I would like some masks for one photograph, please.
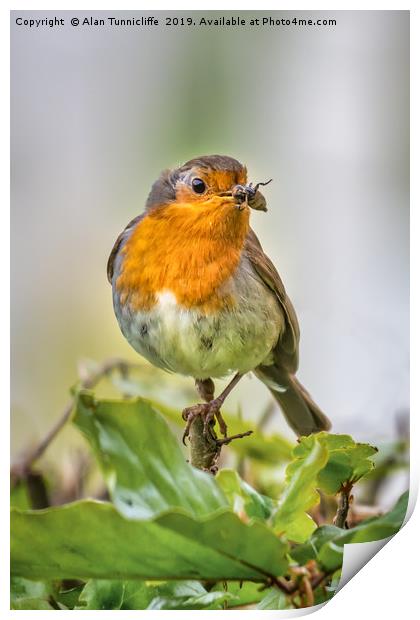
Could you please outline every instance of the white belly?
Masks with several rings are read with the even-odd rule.
[[[169,291],[162,291],[158,297],[159,301],[151,311],[131,313],[126,307],[121,307],[116,303],[116,313],[123,333],[134,349],[155,365],[177,373],[200,379],[222,377],[235,372],[246,373],[263,363],[270,363],[272,350],[284,328],[284,320],[277,301],[269,289],[256,277],[250,265],[242,263],[242,268],[229,285],[238,301],[234,308],[213,314],[203,314],[197,309],[187,309],[179,306],[173,294]]]

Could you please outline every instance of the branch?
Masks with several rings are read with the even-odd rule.
[[[220,439],[218,439],[213,428],[207,433],[205,433],[204,420],[199,414],[192,422],[189,430],[190,450],[190,463],[197,468],[207,471],[211,473],[216,473],[218,469],[218,462],[220,455],[222,446],[226,445],[235,440],[249,436],[253,432],[252,430]]]
[[[190,448],[190,462],[195,467],[213,473],[217,473],[217,463],[221,452],[221,448],[213,431],[210,433],[205,433],[204,421],[201,415],[197,415],[194,419],[191,424],[189,432]]]
[[[338,505],[336,514],[333,521],[333,524],[338,527],[344,529],[348,529],[348,525],[347,520],[349,510],[352,497],[351,494],[352,486],[353,486],[351,482],[349,482],[342,486],[339,494]]]

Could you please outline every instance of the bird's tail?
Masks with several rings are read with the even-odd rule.
[[[306,390],[300,383],[294,375],[290,375],[282,376],[281,382],[273,381],[273,376],[269,376],[264,373],[264,367],[260,367],[256,373],[258,377],[267,385],[276,401],[278,402],[289,425],[296,433],[298,436],[307,435],[331,428],[331,424],[328,418],[321,410]]]

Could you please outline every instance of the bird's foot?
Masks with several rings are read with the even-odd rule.
[[[195,419],[200,415],[203,419],[203,432],[204,436],[213,441],[217,439],[214,432],[213,428],[215,424],[215,419],[217,419],[219,425],[220,431],[225,439],[227,436],[227,426],[221,414],[220,410],[223,401],[219,397],[206,403],[202,403],[183,409],[182,416],[186,423],[182,439],[185,446],[186,437],[189,437],[191,425]]]

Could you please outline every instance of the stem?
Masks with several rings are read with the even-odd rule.
[[[210,433],[204,433],[204,419],[199,415],[194,418],[191,424],[189,432],[190,448],[190,461],[192,465],[200,469],[216,474],[218,469],[217,464],[219,459],[222,446],[226,445],[235,440],[249,436],[253,432],[252,430],[220,439],[218,439],[213,428]]]
[[[333,523],[338,527],[344,529],[348,529],[347,518],[350,505],[351,498],[350,494],[352,489],[352,483],[348,483],[342,487],[340,491],[337,510]]]

